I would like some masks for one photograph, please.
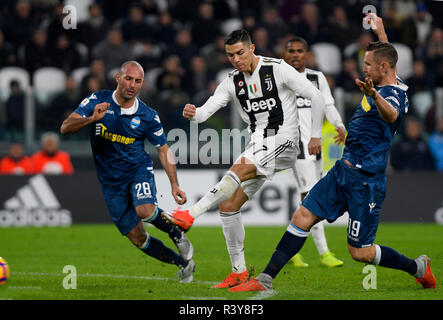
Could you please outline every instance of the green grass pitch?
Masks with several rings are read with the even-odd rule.
[[[7,284],[0,287],[0,299],[39,300],[77,299],[86,300],[94,299],[167,300],[224,300],[253,299],[302,300],[410,300],[443,300],[443,226],[432,224],[401,224],[381,223],[378,230],[376,243],[390,246],[405,255],[414,258],[424,253],[431,257],[432,268],[437,280],[437,290],[425,290],[415,284],[415,279],[404,272],[376,267],[376,289],[364,290],[363,279],[370,274],[363,274],[364,264],[353,261],[347,251],[345,227],[325,227],[329,247],[344,263],[343,267],[332,269],[321,267],[315,246],[310,236],[301,252],[311,267],[297,270],[290,264],[286,265],[274,282],[274,290],[268,293],[232,293],[222,289],[209,288],[223,279],[231,271],[221,227],[195,227],[187,234],[195,248],[196,271],[193,284],[181,284],[175,279],[176,267],[155,260],[145,255],[129,243],[112,224],[94,225],[76,225],[65,228],[37,228],[33,227],[0,229],[0,254],[10,264],[11,276]],[[256,275],[263,270],[286,227],[246,227],[245,255],[250,271]],[[76,289],[64,289],[63,282],[74,284],[65,276],[72,276],[72,272],[62,273],[67,264],[76,267]],[[152,227],[147,227],[148,232],[175,249],[174,245],[165,234]]]

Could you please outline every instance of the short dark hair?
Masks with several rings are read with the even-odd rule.
[[[398,55],[396,50],[393,45],[387,42],[378,41],[376,42],[372,42],[367,46],[366,51],[373,51],[374,53],[374,57],[377,63],[381,63],[381,59],[386,59],[388,62],[391,68],[395,68],[396,65],[398,60]]]
[[[232,32],[227,36],[225,37],[224,41],[224,45],[232,45],[238,42],[241,42],[248,45],[252,44],[251,38],[249,34],[246,30],[242,29],[238,30],[236,30]]]
[[[309,52],[309,47],[308,43],[304,38],[297,36],[294,37],[289,40],[288,39],[287,46],[291,43],[296,42],[302,43],[304,46],[307,52],[308,50]]]

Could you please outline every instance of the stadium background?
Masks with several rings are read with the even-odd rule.
[[[62,120],[91,92],[114,87],[114,74],[123,60],[135,59],[145,67],[145,83],[139,97],[159,112],[166,131],[176,128],[189,129],[188,121],[181,117],[181,108],[188,102],[200,105],[211,95],[219,81],[231,67],[223,51],[223,37],[233,29],[244,28],[250,32],[258,55],[281,57],[284,44],[293,35],[303,36],[312,48],[307,67],[323,70],[327,78],[346,126],[362,96],[354,84],[354,78],[362,76],[363,49],[374,37],[370,31],[364,31],[361,24],[362,8],[368,4],[374,5],[384,21],[389,40],[395,44],[400,56],[398,73],[409,86],[410,109],[407,117],[419,122],[420,140],[412,141],[407,137],[404,125],[397,139],[400,161],[390,164],[388,171],[388,193],[380,221],[419,221],[443,223],[442,126],[439,121],[443,116],[443,36],[443,4],[437,1],[367,1],[349,0],[335,1],[247,0],[181,1],[175,0],[107,1],[75,0],[69,1],[43,0],[17,1],[2,1],[0,12],[0,157],[6,156],[11,142],[23,143],[27,156],[40,150],[40,139],[45,132],[58,131]],[[33,179],[35,175],[16,176],[0,175],[0,224],[4,226],[33,224],[38,225],[84,222],[110,222],[94,171],[87,130],[75,135],[61,137],[60,149],[69,153],[75,170],[73,175],[45,175],[42,189]],[[284,224],[297,204],[297,195],[288,176],[278,176],[258,193],[245,216],[261,216],[259,224]],[[179,180],[192,201],[213,184],[228,165],[178,164]],[[206,128],[243,128],[244,124],[230,107],[221,110],[199,128]],[[156,171],[160,203],[166,210],[173,207],[169,192],[169,186],[161,169]],[[62,26],[70,11],[64,11],[69,4],[75,7],[77,29],[67,29]],[[329,143],[324,146],[324,154],[333,160],[339,156],[340,150]],[[217,215],[213,212],[205,223],[219,223]],[[67,219],[58,218],[58,214],[67,210],[70,214]],[[202,179],[201,190],[195,187],[195,179]],[[156,151],[147,144],[147,149],[155,159]],[[435,153],[430,152],[432,142],[436,146]]]

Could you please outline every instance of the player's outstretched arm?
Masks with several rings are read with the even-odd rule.
[[[110,103],[102,102],[104,103],[97,104],[94,108],[93,114],[89,117],[83,117],[79,114],[75,112],[71,113],[64,121],[61,126],[60,131],[63,135],[67,134],[71,134],[75,133],[79,131],[83,128],[94,122],[101,120],[105,115],[106,111],[109,107]]]
[[[393,123],[397,119],[398,115],[398,110],[394,107],[379,94],[375,88],[373,83],[371,79],[367,77],[364,82],[358,79],[355,81],[357,85],[363,93],[371,97],[375,103],[378,111],[383,120],[389,123]]]
[[[186,194],[183,190],[180,189],[177,177],[175,161],[174,157],[169,148],[167,144],[166,144],[158,148],[157,149],[160,161],[169,179],[171,186],[171,192],[177,204],[181,205],[186,203],[187,199]]]
[[[372,30],[377,36],[379,41],[386,42],[388,42],[388,38],[384,28],[383,20],[374,13],[369,13],[363,18],[363,22],[364,22],[370,25]]]

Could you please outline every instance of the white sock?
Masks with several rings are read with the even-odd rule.
[[[324,254],[328,249],[327,243],[324,230],[323,221],[321,221],[316,224],[310,229],[314,241],[318,251],[320,255]]]
[[[189,212],[192,217],[197,218],[208,210],[231,197],[239,186],[241,182],[237,175],[233,171],[228,171],[223,177],[216,185],[216,186],[209,191],[195,204],[190,208]]]
[[[220,212],[220,215],[223,226],[223,231],[226,242],[227,248],[230,258],[233,272],[238,273],[244,272],[247,268],[246,267],[244,252],[244,246],[245,232],[242,220],[240,211],[227,213],[225,212]]]

